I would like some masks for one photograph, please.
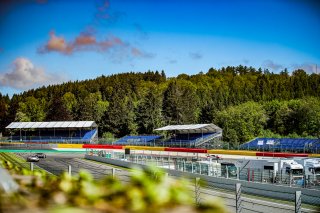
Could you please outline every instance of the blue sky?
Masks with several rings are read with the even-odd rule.
[[[320,65],[320,7],[318,1],[280,0],[263,0],[259,1],[249,0],[201,0],[197,1],[167,0],[158,1],[100,0],[10,0],[0,3],[0,83],[1,93],[10,95],[44,85],[60,83],[66,81],[80,80],[129,71],[165,70],[167,76],[176,76],[181,73],[194,74],[207,71],[210,67],[218,68],[229,65],[243,65],[266,68],[277,73],[286,67],[290,71],[303,67],[308,73],[316,71],[316,64]]]

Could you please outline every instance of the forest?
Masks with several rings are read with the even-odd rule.
[[[91,80],[68,82],[58,85],[52,85],[26,91],[20,94],[14,94],[11,98],[7,95],[0,93],[0,130],[6,135],[5,128],[11,121],[53,121],[76,120],[95,120],[99,126],[99,137],[120,137],[131,134],[155,134],[154,129],[163,125],[205,123],[213,123],[223,128],[223,140],[228,142],[232,145],[240,144],[259,136],[272,137],[320,137],[320,75],[315,73],[310,74],[300,69],[290,72],[286,69],[276,74],[266,69],[256,68],[239,65],[223,67],[219,69],[210,68],[207,73],[201,72],[195,75],[180,74],[176,77],[167,78],[164,71],[149,71],[142,73],[124,73],[107,76],[101,76]]]

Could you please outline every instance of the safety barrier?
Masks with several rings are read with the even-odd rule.
[[[258,152],[257,151],[256,156],[272,157],[286,157],[284,158],[293,157],[308,157],[308,154],[291,153],[285,153],[269,152]]]
[[[83,148],[83,144],[57,144],[57,148]]]
[[[316,158],[320,158],[320,154],[308,154],[308,157]]]
[[[252,156],[256,156],[256,152],[252,151],[235,150],[234,150],[208,150],[207,153],[212,154],[218,154],[233,155],[239,155]]]
[[[157,151],[165,151],[165,147],[156,147],[140,146],[125,146],[122,148],[128,148],[134,150],[142,150]]]
[[[87,144],[83,144],[83,147],[81,148],[88,148],[103,149],[123,149],[123,146],[119,145],[103,145]]]
[[[187,148],[169,148],[167,147],[163,150],[166,151],[180,152],[184,152],[199,153],[207,153],[208,150],[204,149]]]

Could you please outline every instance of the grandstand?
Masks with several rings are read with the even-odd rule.
[[[121,138],[112,144],[119,145],[129,145],[127,144],[134,145],[145,145],[143,146],[155,145],[155,142],[159,140],[163,136],[155,135],[144,135],[132,136],[128,135],[130,136],[126,136],[122,138]]]
[[[10,137],[7,138],[11,142],[20,142],[49,143],[93,143],[98,140],[98,131],[97,124],[93,121],[62,121],[58,122],[13,122],[5,128],[10,131]]]
[[[306,152],[319,153],[320,151],[320,140],[318,139],[296,138],[256,138],[254,139],[241,145],[240,148],[242,149],[251,150],[270,151],[274,151],[287,152],[285,151],[294,152]]]
[[[169,146],[190,147],[199,147],[204,145],[205,144],[209,143],[214,140],[220,140],[222,136],[222,129],[219,127],[213,124],[191,124],[189,125],[171,125],[155,129],[157,131],[166,131],[170,132],[170,137],[167,139],[162,141],[160,145],[165,146]]]

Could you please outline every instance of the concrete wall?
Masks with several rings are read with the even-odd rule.
[[[302,203],[310,204],[315,205],[320,205],[320,191],[311,189],[299,188],[285,186],[265,183],[249,182],[240,180],[221,178],[203,175],[198,174],[194,174],[180,171],[167,169],[163,169],[168,173],[173,176],[184,177],[191,179],[199,177],[207,183],[207,186],[209,186],[226,189],[235,190],[235,183],[242,183],[242,191],[245,193],[251,194],[278,199],[294,201],[295,197],[295,191],[302,191]],[[95,156],[85,155],[85,158],[88,159],[103,162],[114,165],[127,168],[138,167],[145,168],[148,166],[125,161],[111,159]]]

